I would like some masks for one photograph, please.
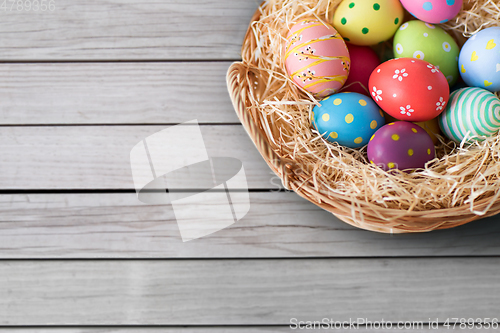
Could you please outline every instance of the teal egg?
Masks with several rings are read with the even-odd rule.
[[[442,131],[446,136],[457,143],[461,143],[466,136],[471,139],[467,141],[481,141],[488,137],[496,134],[500,129],[500,100],[492,93],[484,89],[475,87],[470,87],[457,90],[451,94],[449,103],[446,109],[439,117],[439,124]]]
[[[365,146],[376,131],[385,124],[385,119],[383,113],[372,99],[362,94],[350,92],[346,92],[333,95],[321,101],[321,105],[313,108],[313,124],[316,130],[326,139],[331,142],[336,142],[344,146],[351,148],[359,148]]]

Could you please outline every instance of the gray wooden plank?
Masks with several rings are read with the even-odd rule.
[[[2,101],[0,108],[0,124],[164,124],[179,123],[196,118],[203,123],[222,123],[238,121],[230,101],[226,85],[226,72],[230,62],[189,63],[184,61],[171,63],[74,63],[0,64],[0,97]]]
[[[148,136],[168,128],[168,126],[116,126],[24,127],[0,127],[0,153],[2,157],[0,177],[0,189],[134,189],[130,163],[130,153],[133,147]],[[217,126],[200,126],[209,156],[216,157],[231,157],[242,160],[250,188],[267,188],[276,189],[279,182],[273,179],[275,176],[261,157],[243,128],[239,125],[230,126],[221,125]],[[190,146],[189,141],[181,137],[164,144],[175,150],[175,157],[182,157]],[[186,183],[196,181],[187,178]]]
[[[172,206],[142,204],[133,193],[103,194],[44,194],[0,195],[0,259],[93,258],[279,258],[336,257],[493,256],[500,255],[499,233],[500,229],[499,217],[493,217],[451,230],[446,230],[423,234],[388,235],[364,231],[350,226],[293,193],[259,193],[250,193],[251,208],[247,216],[240,221],[226,229],[194,241],[182,243]]]
[[[270,326],[264,327],[251,327],[224,326],[220,327],[178,327],[158,328],[152,327],[130,328],[28,328],[16,328],[10,327],[6,329],[0,328],[0,332],[36,333],[144,333],[142,332],[151,333],[230,333],[234,332],[239,333],[264,333],[287,332],[296,332],[301,330],[289,327]],[[429,323],[424,323],[425,328],[421,329],[416,328],[412,329],[397,328],[398,323],[394,323],[391,332],[406,332],[429,333],[433,332],[437,333],[453,331],[465,331],[458,328],[451,328],[440,326],[436,328],[428,328]],[[363,333],[370,333],[381,332],[381,329],[359,327],[352,331]],[[324,332],[329,330],[322,328],[312,328],[301,331],[312,332]],[[499,331],[499,329],[490,329],[486,331]]]
[[[227,59],[239,59],[241,44],[251,18],[259,3],[255,0],[211,1],[190,0],[176,1],[151,0],[145,2],[129,0],[90,0],[67,1],[55,0],[55,11],[17,11],[16,7],[3,12],[0,28],[0,61],[61,60],[118,60]]]
[[[0,261],[0,325],[107,325],[119,323],[123,325],[289,325],[292,318],[300,320],[320,320],[330,318],[341,321],[357,318],[365,318],[371,321],[427,321],[435,319],[497,317],[500,304],[500,258],[457,258],[425,259],[331,259],[305,260],[203,260],[135,261]]]

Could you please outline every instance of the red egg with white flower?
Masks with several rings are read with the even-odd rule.
[[[424,122],[435,118],[444,111],[449,100],[450,93],[448,83],[446,78],[437,67],[425,61],[411,58],[400,58],[387,61],[376,68],[370,76],[369,85],[370,92],[372,97],[379,106],[388,114],[399,120],[414,122]]]

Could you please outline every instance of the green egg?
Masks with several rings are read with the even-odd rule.
[[[448,33],[438,26],[430,24],[418,20],[414,20],[405,23],[398,29],[394,38],[394,53],[396,58],[414,58],[426,61],[438,67],[447,79],[450,86],[454,85],[459,78],[458,63],[458,59],[460,50],[457,44],[454,40]]]

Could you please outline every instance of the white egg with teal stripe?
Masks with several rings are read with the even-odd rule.
[[[500,100],[492,93],[484,89],[475,87],[470,87],[457,90],[451,94],[449,103],[445,111],[439,117],[439,124],[441,129],[446,136],[452,140],[458,143],[462,142],[467,136],[467,142],[478,141],[483,141],[486,137],[490,137],[497,134],[500,129]]]
[[[331,142],[336,142],[341,145],[352,148],[357,148],[365,146],[376,131],[385,124],[384,114],[370,97],[357,93],[347,92],[333,95],[321,101],[320,105],[313,108],[313,125],[318,132],[327,140]]]

